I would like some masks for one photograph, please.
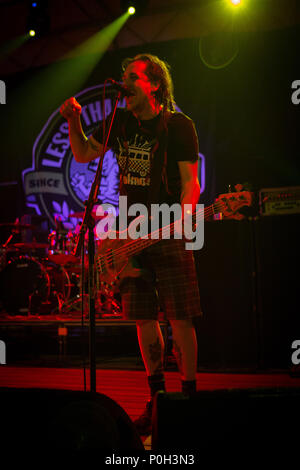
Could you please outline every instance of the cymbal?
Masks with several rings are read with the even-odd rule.
[[[29,229],[36,229],[36,226],[30,224],[12,223],[0,223],[0,227],[10,227],[16,230]]]
[[[78,218],[83,218],[85,213],[84,211],[82,212],[77,212],[70,214],[69,213],[69,218],[73,218],[71,217]],[[98,216],[95,212],[92,212],[91,214],[94,219],[98,220],[102,219],[107,216],[105,215]]]
[[[84,214],[84,212],[77,212],[69,214],[69,218],[83,218]]]
[[[80,262],[80,258],[75,257],[74,255],[58,254],[52,254],[54,255],[49,254],[48,257],[48,259],[56,264],[62,265],[71,264],[77,264]]]
[[[30,242],[27,242],[23,243],[16,243],[9,246],[21,249],[29,249],[27,250],[34,249],[40,249],[47,248],[50,246],[46,243]]]

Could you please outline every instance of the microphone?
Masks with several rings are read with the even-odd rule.
[[[122,96],[128,96],[132,95],[132,92],[131,92],[123,85],[110,78],[106,80],[111,83],[113,87],[114,88],[121,93]]]

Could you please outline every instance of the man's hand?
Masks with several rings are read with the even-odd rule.
[[[60,112],[65,119],[69,120],[81,114],[81,106],[74,97],[71,97],[64,102],[60,109]]]
[[[98,143],[91,135],[88,139],[84,133],[81,123],[81,106],[73,96],[64,102],[60,109],[60,112],[64,118],[68,121],[70,143],[73,154],[76,161],[82,163],[87,163],[97,158],[102,151],[102,144]]]
[[[183,238],[192,239],[195,237],[195,233],[193,233],[192,216],[193,212],[192,211],[192,204],[184,204],[182,210],[182,215],[180,219],[175,220],[174,225],[174,232],[175,236],[179,236],[179,238]]]

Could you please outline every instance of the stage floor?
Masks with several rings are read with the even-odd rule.
[[[143,370],[97,369],[96,374],[96,388],[97,392],[107,395],[121,406],[132,420],[136,419],[144,409],[145,403],[148,398],[148,390],[146,374]],[[76,368],[34,367],[1,365],[0,370],[0,386],[18,388],[38,388],[72,390],[84,391],[84,373],[82,369]],[[197,373],[197,390],[210,390],[259,388],[300,387],[300,377],[291,377],[288,373],[248,374],[242,373],[238,374],[228,373]],[[165,375],[166,379],[166,388],[168,392],[180,392],[180,377],[177,372],[167,371]],[[145,449],[151,450],[151,436],[144,440]],[[89,370],[87,369],[85,374],[86,382],[86,389],[89,390]]]

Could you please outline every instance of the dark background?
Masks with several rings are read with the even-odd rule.
[[[229,184],[249,182],[254,192],[264,187],[292,186],[299,184],[300,167],[298,153],[299,106],[293,104],[291,100],[293,81],[299,78],[299,27],[276,31],[241,33],[232,34],[224,33],[224,45],[229,38],[238,48],[238,53],[229,65],[219,69],[213,69],[206,66],[200,58],[199,39],[176,40],[107,52],[81,88],[100,83],[109,76],[120,79],[120,64],[123,58],[144,51],[156,54],[170,64],[175,88],[175,96],[178,106],[195,121],[199,138],[200,152],[206,156],[206,186],[201,202],[210,203],[218,193],[226,191]],[[33,143],[48,117],[61,103],[57,93],[59,82],[65,78],[58,75],[47,87],[38,81],[39,73],[47,70],[33,69],[5,79],[7,87],[7,104],[0,107],[1,151],[1,182],[19,181],[22,170],[30,166]],[[214,54],[218,53],[221,61],[230,51],[223,50],[218,41]],[[30,82],[36,85],[34,92],[30,86]],[[70,83],[70,96],[72,88]]]

